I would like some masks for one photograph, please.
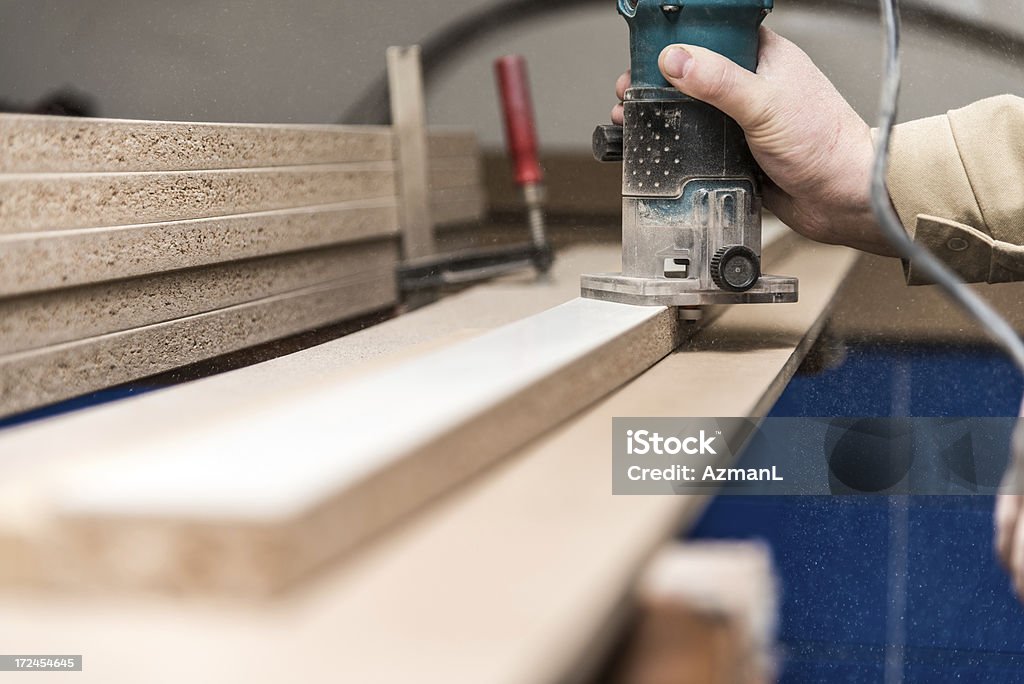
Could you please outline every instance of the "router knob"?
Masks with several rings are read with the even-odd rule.
[[[745,292],[754,286],[760,277],[760,265],[758,256],[748,247],[741,245],[731,245],[720,248],[713,257],[710,263],[710,273],[713,281],[720,289],[732,292]]]
[[[602,162],[621,162],[623,158],[623,126],[601,125],[595,129],[592,140],[593,153],[596,160]]]

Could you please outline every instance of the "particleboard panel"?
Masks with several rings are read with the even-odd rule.
[[[447,157],[431,159],[428,164],[429,168],[429,187],[431,191],[436,191],[451,188],[480,188],[480,171],[479,164],[476,158],[471,156],[461,156],[457,157]]]
[[[208,218],[114,227],[0,236],[0,297],[132,277],[286,252],[318,248],[376,238],[397,236],[398,228],[393,198]]]
[[[385,240],[359,243],[185,270],[178,270],[116,282],[109,282],[10,299],[0,299],[0,364],[5,355],[130,329],[214,310],[331,282],[377,280],[393,272],[397,263],[397,251],[393,242]],[[353,291],[349,296],[358,298],[358,291]]]
[[[88,227],[125,225],[199,218],[374,198],[395,197],[395,174],[390,161],[357,164],[287,167],[233,170],[130,173],[58,174],[0,174],[0,234],[46,231]]]
[[[391,46],[386,50],[387,72],[391,119],[395,136],[399,215],[403,233],[402,246],[403,259],[407,260],[434,254],[436,250],[432,220],[430,214],[429,166],[426,133],[426,110],[419,46]]]
[[[458,202],[470,197],[474,197],[478,198],[481,196],[479,187],[471,185],[458,185],[447,187],[433,187],[431,194],[431,201],[437,204],[450,201]]]
[[[486,200],[478,188],[468,187],[436,191],[431,194],[431,215],[435,225],[443,228],[449,225],[461,224],[481,220],[486,210]],[[524,228],[523,239],[527,238],[527,233]]]
[[[545,208],[549,213],[575,216],[619,216],[622,208],[622,165],[618,163],[601,163],[596,161],[590,152],[549,150],[541,152],[540,163],[544,170],[547,193]],[[512,168],[505,151],[489,149],[484,152],[482,164],[486,190],[493,209],[500,212],[523,212],[522,190],[515,184]]]
[[[67,532],[65,539],[85,582],[168,590],[263,594],[280,590],[621,384],[668,353],[677,343],[676,317],[664,307],[633,307],[578,298],[556,308],[388,370],[336,387],[323,388],[253,415],[243,414],[207,430],[181,430],[177,438],[129,446],[101,455],[111,462],[78,472],[62,488],[57,501]],[[140,533],[148,538],[149,555],[122,562]],[[202,539],[203,554],[194,554],[196,539]]]
[[[380,126],[290,125],[193,123],[0,114],[0,173],[21,173],[131,172],[198,170],[376,161],[387,161],[394,157],[391,128]]]
[[[479,158],[481,153],[478,139],[474,131],[456,128],[434,127],[428,127],[427,147],[428,159],[433,159],[449,157],[474,157]]]
[[[11,355],[0,358],[0,415],[8,415],[165,371],[389,306],[396,300],[394,273],[371,274],[355,282],[342,280],[156,324]]]
[[[233,605],[118,597],[30,596],[23,592],[0,597],[0,639],[13,650],[31,651],[60,639],[71,640],[91,659],[82,681],[188,680],[198,671],[211,672],[224,682],[276,682],[286,677],[310,680],[341,677],[352,681],[523,684],[565,681],[595,661],[594,633],[604,632],[649,556],[677,530],[677,522],[700,511],[700,499],[610,496],[610,417],[625,415],[756,415],[764,412],[797,366],[850,259],[843,249],[802,247],[786,262],[773,260],[773,271],[803,277],[803,302],[794,305],[734,307],[712,324],[700,337],[609,397],[420,513],[300,591],[272,603]],[[58,443],[36,451],[60,450],[59,444],[101,439],[88,428],[100,418],[98,430],[115,429],[126,405],[152,405],[152,421],[168,409],[171,391],[96,410],[97,416],[71,416],[53,421],[53,433],[43,424],[0,438],[0,450],[56,434]],[[400,346],[471,314],[457,306],[432,319],[428,307],[416,313],[419,323],[389,343]],[[497,315],[484,296],[469,309],[485,317]],[[154,659],[167,651],[190,653],[189,659]],[[34,463],[37,459],[15,451],[14,462]],[[591,261],[585,269],[608,270],[605,263]],[[339,642],[347,646],[341,663],[335,656]]]
[[[435,134],[428,139],[429,157],[428,168],[430,215],[435,226],[478,222],[483,219],[488,207],[487,195],[483,183],[481,155],[475,140],[470,141],[464,134],[452,133],[446,139]]]
[[[430,163],[430,199],[431,217],[436,226],[465,223],[482,220],[487,208],[487,199],[482,183],[482,173],[479,154],[471,156],[432,157]]]
[[[12,114],[0,114],[0,173],[58,173],[204,170],[382,161],[394,160],[394,136],[390,127],[280,124],[230,124],[81,118]],[[478,154],[476,135],[471,130],[428,130],[428,152],[430,157],[469,156]]]

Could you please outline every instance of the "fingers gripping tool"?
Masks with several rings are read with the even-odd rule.
[[[599,126],[593,136],[594,155],[600,161],[623,163],[622,273],[586,274],[581,279],[582,296],[637,305],[697,306],[710,304],[795,302],[798,297],[797,278],[761,274],[761,199],[760,172],[738,124],[718,109],[680,93],[664,79],[657,64],[660,54],[667,45],[681,43],[706,47],[753,71],[757,65],[760,24],[772,8],[773,0],[618,0],[618,10],[630,27],[631,86],[624,95],[624,126]]]

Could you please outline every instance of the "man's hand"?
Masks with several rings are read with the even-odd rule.
[[[1024,599],[1024,495],[1020,495],[1024,488],[1024,417],[1017,422],[1013,436],[1010,462],[1001,487],[1001,493],[997,496],[995,508],[995,545],[997,554],[1010,575],[1018,597]]]
[[[700,47],[671,45],[661,53],[659,64],[665,79],[681,92],[713,105],[737,121],[745,132],[752,153],[769,179],[764,188],[765,205],[793,229],[812,239],[895,257],[895,253],[879,230],[871,210],[869,190],[873,151],[870,129],[800,48],[768,29],[762,28],[759,64],[756,75],[715,52]],[[630,83],[628,72],[618,79],[615,90],[621,102]],[[612,112],[613,123],[621,124],[623,112],[621,103]]]
[[[1011,577],[1015,590],[1019,597],[1024,597],[1024,522],[1021,518],[1024,514],[1024,496],[1013,494],[1001,494],[996,498],[995,515],[996,532],[995,541],[997,554]]]

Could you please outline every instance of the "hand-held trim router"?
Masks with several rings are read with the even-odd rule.
[[[594,135],[594,155],[600,161],[623,161],[623,234],[622,273],[583,275],[582,296],[629,304],[683,306],[710,304],[795,302],[798,296],[797,278],[761,275],[761,198],[759,172],[739,125],[719,110],[680,93],[663,78],[658,66],[660,52],[675,42],[696,45],[719,52],[751,71],[756,70],[760,24],[773,7],[773,0],[618,0],[618,10],[629,26],[632,84],[624,98],[624,126],[599,126]]]

